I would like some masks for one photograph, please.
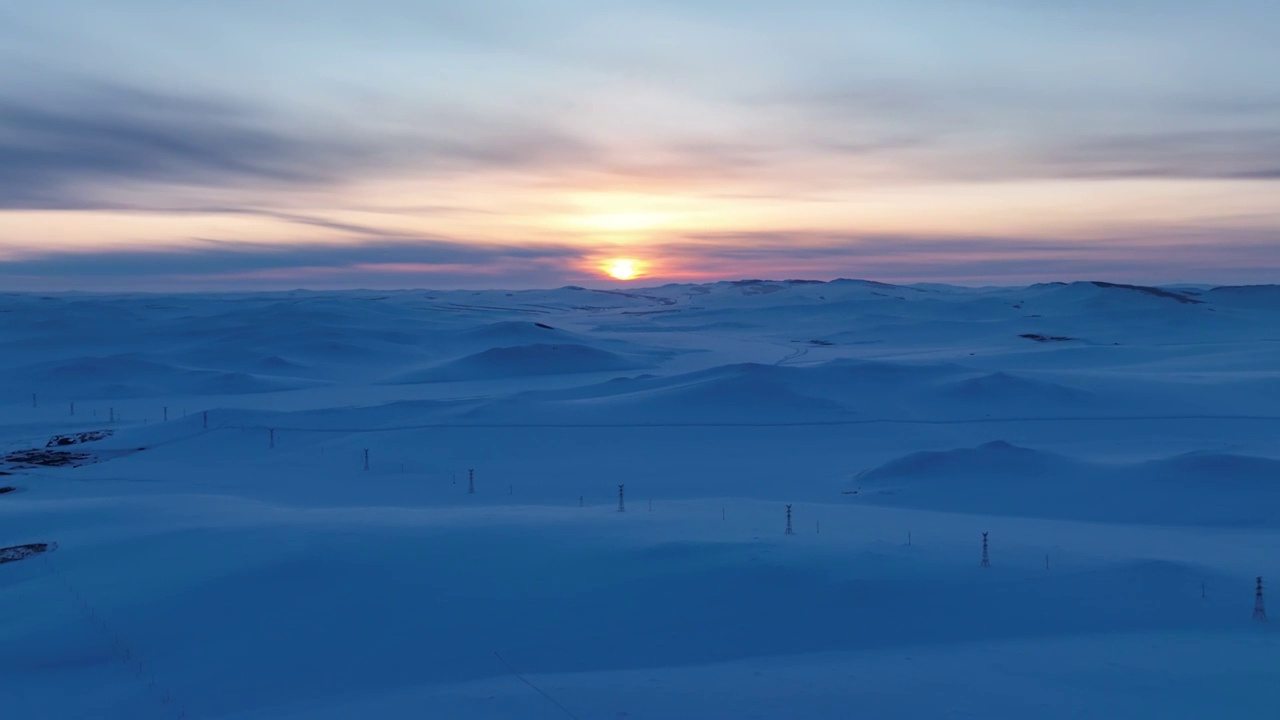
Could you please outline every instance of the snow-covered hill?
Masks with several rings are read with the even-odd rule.
[[[1099,282],[982,289],[846,281],[746,281],[614,290],[315,292],[221,295],[0,295],[0,490],[0,548],[23,546],[0,570],[0,704],[4,718],[195,718],[223,720],[567,717],[514,670],[578,718],[986,717],[1265,717],[1273,703],[1277,634],[1251,619],[1256,577],[1280,577],[1280,288],[1136,287]],[[78,443],[50,446],[53,436],[101,430]],[[979,565],[982,533],[989,532],[991,568]]]

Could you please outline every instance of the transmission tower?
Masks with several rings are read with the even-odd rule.
[[[786,504],[786,524],[785,535],[793,535],[794,533],[792,522],[792,504]]]
[[[982,552],[981,567],[990,567],[989,553],[988,548],[988,532],[982,532]]]
[[[619,484],[618,487],[619,504],[618,505],[618,512],[625,512],[624,491],[624,484]]]
[[[468,469],[468,494],[475,494],[474,479],[474,469]]]
[[[1263,579],[1260,575],[1257,579],[1255,598],[1255,607],[1253,613],[1253,619],[1264,623],[1267,619],[1265,609],[1263,590]]]

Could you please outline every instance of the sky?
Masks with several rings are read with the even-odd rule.
[[[916,0],[894,3],[851,0],[501,0],[442,2],[427,0],[222,0],[211,4],[162,0],[47,0],[0,4],[0,290],[98,290],[606,286],[751,278],[863,279],[1009,285],[1051,280],[1232,284],[1280,282],[1280,7],[1274,0],[1075,0]],[[609,276],[610,268],[638,275],[627,282]]]

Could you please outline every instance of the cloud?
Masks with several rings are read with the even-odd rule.
[[[1255,127],[1215,129],[1216,122],[1195,123],[1182,118],[1185,129],[1150,127],[1138,133],[1107,128],[1104,123],[1081,118],[1077,127],[1062,127],[1058,120],[994,118],[984,125],[975,118],[953,113],[941,107],[926,120],[913,109],[887,115],[912,133],[889,136],[890,130],[868,127],[866,122],[845,118],[837,128],[816,133],[806,140],[811,150],[839,155],[876,154],[888,158],[895,168],[892,174],[904,180],[971,182],[1031,180],[1152,179],[1227,179],[1256,180],[1280,179],[1280,131],[1275,128],[1280,112],[1269,120],[1252,117],[1258,113],[1241,111]],[[840,132],[849,139],[840,141]]]
[[[1068,279],[1097,279],[1130,282],[1273,282],[1275,269],[1280,266],[1280,234],[1264,229],[1181,228],[1174,234],[1156,229],[1135,229],[1123,236],[1087,239],[1072,238],[1044,239],[993,237],[823,234],[807,232],[715,233],[693,236],[662,248],[670,267],[688,269],[690,277],[705,279],[735,279],[741,277],[826,279],[852,277],[898,282],[937,282],[1010,284]]]
[[[0,205],[7,207],[59,207],[78,204],[86,185],[127,181],[174,182],[197,184],[220,184],[247,180],[313,182],[329,175],[323,164],[312,161],[314,148],[304,142],[258,126],[231,106],[122,89],[101,88],[72,102],[40,103],[20,100],[13,96],[0,101]]]
[[[1109,83],[1107,74],[1094,67],[1087,72],[1098,75],[1098,83],[1081,86],[1077,76],[1062,78],[1063,86],[1050,88],[1048,79],[1014,66],[998,76],[983,78],[965,75],[949,83],[934,75],[890,79],[873,71],[843,72],[801,79],[750,97],[739,106],[744,114],[767,109],[788,119],[792,152],[809,155],[876,155],[887,161],[885,177],[906,181],[979,182],[1054,179],[1276,179],[1280,174],[1280,98],[1273,88],[1231,87],[1227,80],[1216,86]]]
[[[78,278],[87,282],[105,278],[162,278],[179,276],[233,279],[237,275],[249,276],[266,274],[281,280],[291,271],[336,273],[361,268],[449,268],[455,272],[460,268],[470,268],[473,275],[486,276],[492,267],[553,262],[562,266],[579,256],[578,250],[554,245],[498,246],[437,239],[406,241],[376,241],[336,245],[300,243],[264,244],[204,239],[180,248],[33,253],[0,261],[0,276],[33,278]]]
[[[42,100],[15,93],[0,100],[0,208],[78,209],[118,206],[112,191],[132,184],[275,189],[332,186],[363,177],[381,178],[401,174],[426,176],[492,169],[506,170],[558,164],[591,157],[591,147],[547,125],[441,109],[427,123],[400,122],[326,128],[272,116],[267,110],[228,101],[166,94],[125,87],[72,82],[80,91]]]
[[[1047,108],[1008,89],[990,97],[870,81],[752,98],[728,108],[740,118],[755,118],[759,125],[717,135],[693,126],[667,128],[663,133],[606,141],[572,125],[582,119],[543,108],[501,108],[421,102],[369,102],[366,115],[316,120],[278,114],[268,107],[206,95],[198,97],[79,80],[68,81],[56,95],[9,92],[0,102],[0,209],[77,209],[131,206],[143,210],[165,210],[205,188],[224,191],[247,209],[282,209],[293,191],[327,191],[339,206],[362,199],[342,197],[343,188],[362,181],[449,181],[461,175],[484,179],[521,177],[549,191],[597,186],[655,192],[703,191],[794,199],[818,192],[846,191],[874,182],[979,182],[1036,179],[1174,178],[1265,180],[1280,179],[1280,132],[1271,127],[1272,105],[1258,100],[1218,106],[1240,129],[1213,129],[1222,119],[1194,120],[1205,113],[1171,111],[1185,128],[1154,126],[1141,132],[1121,132],[1083,114],[1078,127],[1046,124]]]
[[[1175,132],[1154,131],[1144,134],[1106,135],[1082,138],[1032,155],[1031,161],[1045,176],[1060,177],[1114,178],[1119,177],[1186,179],[1280,179],[1280,128],[1220,131],[1206,130]]]

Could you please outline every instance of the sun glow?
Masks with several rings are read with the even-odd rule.
[[[576,223],[594,232],[613,232],[622,233],[649,230],[664,226],[670,222],[665,214],[639,212],[619,213],[603,213],[586,215],[576,219]]]
[[[606,261],[603,270],[612,277],[616,279],[625,281],[634,279],[640,276],[642,272],[640,265],[636,260],[625,258],[617,258]]]

